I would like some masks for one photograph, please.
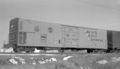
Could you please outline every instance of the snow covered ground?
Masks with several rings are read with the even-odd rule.
[[[73,53],[75,54],[0,54],[0,69],[120,69],[120,54],[77,54]]]

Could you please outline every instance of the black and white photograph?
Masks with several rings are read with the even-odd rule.
[[[120,69],[120,0],[0,0],[0,69]]]

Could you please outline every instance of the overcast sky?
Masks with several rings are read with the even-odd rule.
[[[120,1],[118,0],[0,0],[0,46],[2,46],[3,42],[8,40],[9,22],[12,18],[17,17],[28,19],[30,19],[40,21],[54,22],[55,23],[65,24],[79,26],[90,27],[94,28],[98,28],[108,30],[116,30],[120,31]]]

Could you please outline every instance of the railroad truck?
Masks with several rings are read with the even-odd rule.
[[[115,31],[111,31],[100,29],[91,28],[75,26],[67,25],[56,23],[47,22],[41,21],[37,21],[29,19],[18,18],[14,18],[10,20],[9,39],[9,46],[12,47],[15,52],[19,52],[23,51],[28,52],[32,52],[36,49],[43,50],[56,49],[61,51],[69,49],[72,50],[85,50],[89,51],[100,50],[107,50],[108,48],[111,49],[115,47],[115,48],[119,48],[120,44],[120,38],[119,40],[120,33]]]

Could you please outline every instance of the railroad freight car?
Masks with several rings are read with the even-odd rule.
[[[35,48],[40,49],[72,49],[102,49],[106,49],[108,48],[107,37],[107,31],[105,30],[91,28],[81,27],[66,25],[61,24],[53,23],[38,21],[31,20],[27,19],[17,18],[15,18],[10,21],[9,39],[9,43],[12,48],[13,46],[14,51],[16,52],[25,51],[27,52],[34,51]]]
[[[115,51],[120,51],[120,32],[118,31],[108,31],[108,50]]]
[[[113,39],[112,43],[113,47],[112,45],[112,49],[120,49],[120,32],[116,31],[113,31],[112,34],[112,41]]]

